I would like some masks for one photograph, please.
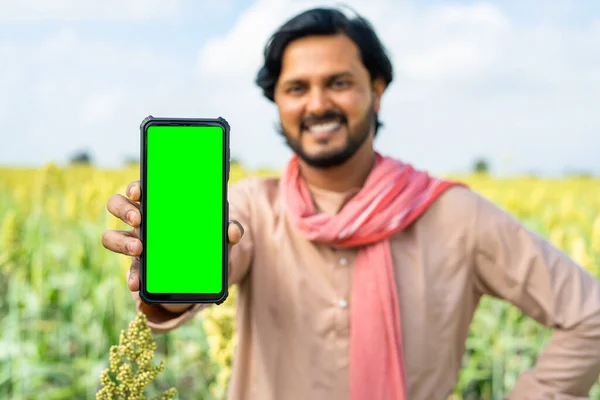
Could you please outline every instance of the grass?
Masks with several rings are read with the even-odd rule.
[[[119,334],[137,314],[125,281],[129,259],[106,251],[101,244],[101,233],[107,229],[119,229],[125,226],[106,212],[106,202],[113,193],[124,193],[127,183],[138,178],[138,168],[131,167],[120,170],[102,170],[87,166],[58,167],[51,164],[39,169],[0,168],[0,327],[0,397],[14,400],[43,398],[49,400],[93,398],[100,386],[99,376],[108,365],[110,347],[119,342]],[[495,179],[491,177],[473,175],[459,178],[515,215],[529,227],[548,238],[596,276],[600,276],[600,179],[582,178],[555,180],[531,178]],[[453,399],[500,399],[506,396],[520,372],[532,366],[538,353],[549,337],[549,331],[524,316],[513,306],[485,297],[473,321],[462,370]],[[224,396],[234,341],[234,293],[224,307],[219,307],[202,314],[195,322],[166,335],[157,336],[157,362],[165,361],[166,368],[149,388],[156,393],[176,386],[180,398],[220,399]],[[230,175],[234,182],[248,174],[237,166]],[[600,383],[591,392],[592,399],[600,399]]]

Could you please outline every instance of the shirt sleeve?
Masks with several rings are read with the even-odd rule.
[[[585,399],[600,373],[600,282],[587,271],[539,235],[528,230],[512,216],[480,196],[477,204],[474,249],[475,279],[478,289],[483,293],[509,301],[529,316],[547,327],[554,328],[553,335],[543,351],[539,355],[535,367],[521,375],[508,399],[558,398],[568,400]]]
[[[239,283],[246,277],[252,261],[253,251],[253,238],[251,214],[251,202],[253,179],[248,179],[237,182],[228,189],[229,212],[230,220],[234,220],[240,223],[244,230],[244,234],[239,243],[232,248],[228,262],[228,280],[229,286]],[[148,325],[152,332],[156,334],[168,332],[181,326],[193,319],[196,314],[211,305],[207,304],[196,304],[181,313],[172,313],[158,304],[149,305],[144,303],[139,296],[139,292],[132,292],[137,311],[146,314]]]

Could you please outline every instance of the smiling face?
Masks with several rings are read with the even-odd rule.
[[[274,99],[279,111],[282,131],[290,147],[306,164],[319,168],[326,168],[343,164],[363,146],[371,146],[380,97],[386,85],[381,81],[372,82],[368,71],[362,63],[358,48],[351,39],[344,35],[329,35],[327,36],[314,36],[298,39],[289,44],[283,55],[281,73],[275,88]]]

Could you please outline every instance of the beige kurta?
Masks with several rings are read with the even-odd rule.
[[[600,284],[595,278],[541,238],[525,229],[513,218],[474,192],[463,188],[453,188],[439,198],[421,218],[408,229],[392,237],[391,243],[401,315],[402,331],[410,400],[445,400],[456,384],[470,323],[481,296],[487,294],[508,300],[539,322],[558,329],[554,337],[539,358],[536,370],[522,374],[510,399],[572,399],[585,397],[600,373]],[[277,400],[348,400],[351,288],[352,272],[357,250],[339,250],[309,243],[288,221],[280,201],[277,178],[249,178],[232,186],[229,197],[231,216],[244,225],[245,235],[231,253],[231,284],[237,284],[239,296],[237,311],[238,341],[228,399]],[[191,320],[200,306],[180,315],[168,314],[158,306],[144,307],[134,292],[138,309],[147,313],[151,328],[157,333],[169,331]],[[342,194],[313,189],[315,201],[320,210],[334,215],[356,191]]]

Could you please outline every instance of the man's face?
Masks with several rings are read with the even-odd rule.
[[[283,55],[281,73],[275,89],[275,101],[278,107],[282,130],[290,147],[305,162],[314,167],[325,168],[342,164],[355,154],[359,148],[372,140],[376,114],[379,110],[379,99],[385,86],[379,82],[373,86],[368,72],[362,63],[357,46],[345,34],[334,36],[315,36],[299,39],[289,44]]]

